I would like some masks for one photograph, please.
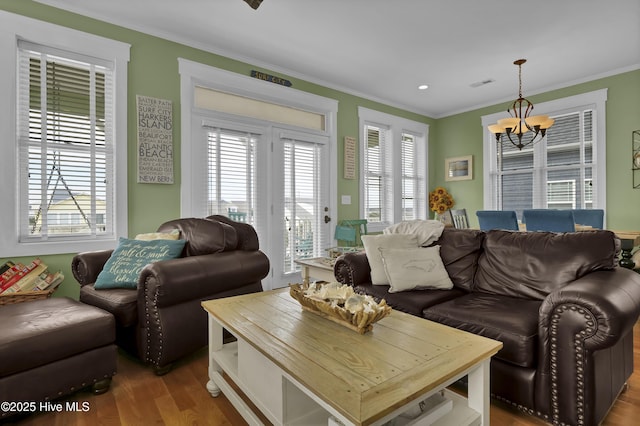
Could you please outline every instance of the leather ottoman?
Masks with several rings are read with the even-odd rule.
[[[0,307],[0,400],[5,403],[0,411],[0,419],[12,414],[39,411],[39,402],[52,400],[72,393],[80,389],[91,387],[94,393],[102,393],[108,390],[112,377],[116,372],[117,348],[115,344],[115,321],[110,313],[68,298],[51,298]]]

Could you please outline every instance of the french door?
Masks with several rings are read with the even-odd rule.
[[[301,282],[300,267],[295,263],[296,259],[321,256],[332,243],[332,229],[330,201],[330,147],[328,135],[268,126],[251,126],[230,122],[206,122],[202,127],[206,148],[207,181],[202,186],[206,193],[206,205],[201,205],[207,215],[220,214],[237,221],[247,222],[255,227],[260,240],[260,247],[269,257],[271,265],[270,275],[263,281],[263,288],[268,289],[282,287],[292,282]]]
[[[311,133],[291,131],[277,128],[273,130],[273,208],[272,222],[274,233],[270,236],[275,246],[270,258],[273,272],[272,288],[282,287],[293,282],[301,282],[300,267],[294,261],[303,258],[323,256],[331,244],[331,230],[333,226],[330,215],[329,196],[329,142],[328,137]]]

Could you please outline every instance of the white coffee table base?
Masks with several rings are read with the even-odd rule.
[[[224,377],[223,373],[234,382],[271,423],[279,425],[353,425],[350,421],[304,386],[274,364],[251,345],[241,339],[223,345],[223,327],[209,314],[209,380],[206,387],[214,398],[222,392],[250,425],[262,425],[260,418],[240,396]],[[485,359],[447,382],[445,387],[468,375],[468,399],[448,390],[437,389],[428,392],[376,421],[373,425],[381,425],[396,418],[395,425],[489,425],[489,373],[490,359]],[[433,409],[423,412],[417,419],[409,419],[399,416],[433,395],[437,397],[443,396],[444,403],[438,403]]]

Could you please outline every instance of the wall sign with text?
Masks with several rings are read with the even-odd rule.
[[[345,136],[344,139],[344,179],[356,179],[356,138],[349,136]]]
[[[172,107],[172,101],[137,95],[138,153],[137,158],[138,176],[137,183],[151,183],[174,184],[173,163],[173,147],[172,134],[173,130]]]
[[[251,77],[281,85],[288,87],[292,87],[292,83],[289,80],[276,76],[255,70],[251,70]]]

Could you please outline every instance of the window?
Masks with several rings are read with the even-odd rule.
[[[52,237],[72,237],[112,233],[113,214],[110,210],[112,205],[113,183],[112,169],[107,167],[107,162],[113,163],[105,130],[113,122],[111,109],[105,95],[112,85],[112,74],[109,68],[84,61],[72,60],[63,57],[64,53],[20,41],[18,45],[20,94],[18,103],[19,159],[20,168],[19,193],[26,197],[27,208],[20,211],[20,241],[40,240]],[[97,226],[97,214],[103,214],[107,221],[107,226]],[[53,220],[49,222],[50,212]]]
[[[63,253],[114,247],[117,237],[126,235],[126,124],[116,128],[115,123],[126,123],[126,63],[128,59],[128,45],[10,14],[0,13],[0,23],[13,32],[11,53],[4,52],[12,69],[9,73],[6,63],[1,66],[8,76],[1,84],[12,94],[2,106],[0,111],[10,110],[2,136],[13,142],[0,161],[3,171],[8,171],[15,185],[4,185],[1,191],[3,199],[16,201],[0,205],[0,212],[14,225],[0,229],[0,255],[12,256]],[[115,145],[121,139],[122,147]]]
[[[536,106],[536,110],[549,115],[555,119],[555,124],[549,129],[545,138],[521,150],[512,145],[504,134],[499,144],[486,129],[485,140],[485,209],[515,210],[520,218],[523,209],[540,208],[573,209],[578,208],[605,208],[605,140],[604,123],[606,91],[597,91]],[[496,114],[483,117],[483,126],[495,118]]]
[[[361,214],[368,222],[368,231],[379,231],[396,222],[403,220],[427,219],[427,177],[426,173],[427,155],[427,139],[428,125],[359,107],[359,114],[361,130],[361,174],[362,178],[361,197]]]

